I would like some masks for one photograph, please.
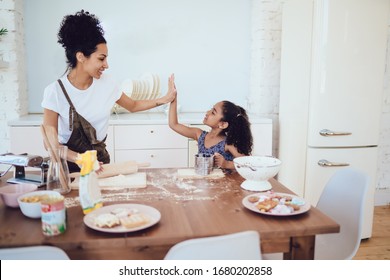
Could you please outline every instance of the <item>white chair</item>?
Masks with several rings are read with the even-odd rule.
[[[257,231],[244,231],[238,233],[216,236],[186,240],[176,244],[170,249],[164,259],[167,260],[261,260],[260,237]]]
[[[340,232],[335,234],[328,234],[318,235],[316,238],[315,255],[315,259],[324,259],[333,260],[352,259],[355,255],[360,245],[363,221],[364,206],[369,186],[370,179],[367,175],[356,169],[352,168],[345,168],[336,172],[327,183],[320,197],[317,208],[340,224]]]
[[[68,255],[61,249],[56,247],[50,246],[31,246],[27,247],[23,247],[9,248],[0,249],[0,260],[69,260]]]
[[[369,187],[369,177],[365,174],[358,170],[353,168],[343,168],[334,173],[326,185],[317,204],[316,208],[340,224],[340,232],[333,234],[324,234],[316,236],[315,245],[315,254],[314,259],[323,260],[335,260],[352,259],[355,255],[360,245],[363,220],[363,210],[367,192]],[[274,254],[264,254],[262,259],[271,260],[283,259],[283,255],[279,253]]]

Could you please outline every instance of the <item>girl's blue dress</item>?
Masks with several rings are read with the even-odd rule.
[[[232,161],[233,159],[233,155],[229,152],[225,151],[225,148],[226,140],[221,141],[215,145],[209,148],[206,148],[204,144],[205,140],[205,136],[206,136],[208,132],[204,131],[203,131],[198,140],[198,153],[201,154],[208,154],[212,155],[217,152],[221,154],[226,159],[224,160]]]

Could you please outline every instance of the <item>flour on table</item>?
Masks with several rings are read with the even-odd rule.
[[[146,186],[146,173],[133,173],[135,174],[126,175],[122,175],[122,174],[115,176],[102,179],[99,179],[98,182],[101,189],[108,188],[145,188]]]
[[[214,169],[210,174],[206,175],[200,175],[196,174],[194,169],[192,168],[189,168],[185,169],[178,169],[177,172],[177,176],[178,178],[195,179],[216,179],[226,177],[221,169]]]
[[[143,187],[138,187],[133,179],[130,183],[130,179],[125,177],[137,176],[139,177],[138,173],[127,175],[120,175],[109,178],[99,179],[99,185],[102,192],[103,206],[105,203],[132,202],[149,201],[170,200],[175,203],[179,203],[187,201],[199,200],[210,201],[223,201],[222,197],[227,193],[236,192],[240,193],[240,188],[236,181],[223,174],[219,174],[220,170],[216,170],[217,176],[213,178],[206,176],[199,176],[191,178],[185,177],[181,177],[176,170],[168,169],[155,172],[147,172],[147,179],[144,172]],[[66,208],[79,206],[78,196],[74,198],[65,199]],[[214,187],[218,187],[218,192],[213,191]],[[207,180],[207,184],[203,184],[201,180]],[[223,203],[220,203],[222,208]]]

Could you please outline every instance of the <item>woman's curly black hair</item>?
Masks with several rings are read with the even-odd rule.
[[[58,42],[64,47],[67,60],[68,68],[69,69],[75,68],[77,63],[76,54],[77,52],[81,52],[87,57],[97,50],[97,45],[101,43],[106,43],[104,36],[104,31],[98,18],[94,15],[86,11],[82,10],[73,15],[68,15],[64,17],[60,26],[58,34]]]
[[[226,136],[226,142],[228,145],[232,145],[236,147],[238,152],[245,155],[250,155],[252,151],[253,147],[253,139],[251,131],[250,123],[245,109],[229,101],[222,101],[222,112],[223,116],[222,121],[228,122],[228,127],[222,131]]]

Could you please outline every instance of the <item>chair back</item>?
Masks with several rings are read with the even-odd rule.
[[[369,186],[369,177],[359,170],[352,168],[343,168],[336,172],[330,179],[326,185],[321,195],[318,203],[316,207],[334,220],[340,224],[340,233],[317,235],[316,239],[315,254],[315,259],[330,259],[335,260],[348,259],[352,259],[355,255],[360,245],[362,231],[364,210],[364,206]]]
[[[31,246],[27,247],[23,247],[9,248],[0,249],[0,260],[69,260],[68,255],[61,249],[56,247],[50,246]]]
[[[261,260],[260,237],[257,231],[245,231],[237,233],[210,237],[191,239],[180,242],[173,246],[168,252],[164,259],[167,260]]]

